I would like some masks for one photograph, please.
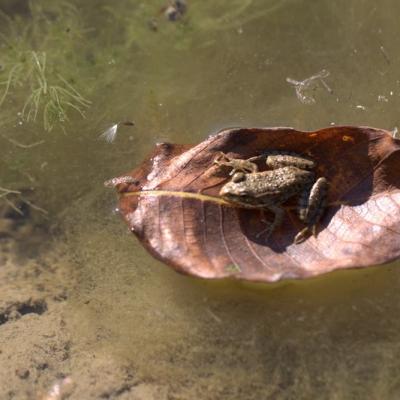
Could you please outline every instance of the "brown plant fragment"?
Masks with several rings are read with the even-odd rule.
[[[371,266],[388,262],[400,257],[400,141],[392,138],[389,132],[375,128],[343,126],[326,128],[313,132],[302,132],[289,128],[239,128],[223,130],[194,147],[160,143],[149,158],[128,175],[129,179],[115,180],[115,186],[120,196],[120,210],[131,229],[146,248],[156,257],[180,272],[205,278],[217,278],[232,277],[245,280],[271,282],[283,279],[312,277],[337,269]],[[329,180],[328,206],[320,222],[317,236],[309,238],[300,244],[294,244],[294,237],[304,226],[298,218],[291,200],[286,204],[283,224],[266,240],[256,234],[265,227],[260,210],[249,210],[230,205],[218,198],[219,189],[229,178],[230,169],[215,165],[214,161],[222,152],[233,158],[247,159],[270,149],[290,151],[307,156],[316,162],[316,174]],[[262,171],[266,167],[260,162],[258,168]]]

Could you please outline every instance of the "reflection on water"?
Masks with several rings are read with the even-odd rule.
[[[63,75],[91,102],[84,120],[76,110],[68,109],[68,120],[46,133],[40,109],[35,123],[22,118],[21,113],[30,90],[29,83],[13,88],[1,107],[1,132],[0,186],[10,188],[35,187],[36,203],[49,212],[67,244],[80,279],[70,300],[69,323],[75,326],[75,336],[115,357],[132,361],[139,375],[175,387],[182,398],[291,399],[396,398],[400,348],[398,272],[395,265],[368,270],[337,273],[308,282],[255,285],[227,282],[203,282],[178,275],[151,258],[134,240],[114,212],[115,194],[104,190],[102,181],[132,169],[158,141],[197,143],[223,126],[291,126],[301,129],[314,129],[332,124],[370,125],[387,129],[397,127],[400,98],[399,2],[393,0],[377,3],[370,0],[357,1],[253,0],[188,1],[188,13],[177,23],[168,22],[159,11],[166,2],[122,0],[111,6],[107,1],[66,2],[54,1],[48,19],[57,18],[56,4],[72,5],[79,15],[79,25],[64,25],[59,16],[59,42],[30,43],[26,37],[23,51],[47,52],[48,74]],[[331,73],[323,77],[330,90],[322,85],[311,88],[312,103],[300,101],[287,77],[300,83],[323,70]],[[120,126],[112,143],[99,139],[99,135],[111,126],[125,120],[134,120],[135,126]],[[5,12],[18,14],[9,1],[4,1]],[[14,41],[16,33],[3,25],[4,34]],[[72,59],[54,48],[64,43]],[[155,18],[158,29],[150,29],[148,23]],[[27,145],[45,140],[39,145],[25,148],[14,143]],[[25,8],[18,18],[27,18]]]

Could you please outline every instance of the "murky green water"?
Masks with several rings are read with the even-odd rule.
[[[397,399],[400,391],[397,371],[400,365],[399,278],[398,265],[360,271],[338,273],[307,282],[266,285],[200,281],[178,275],[150,257],[130,234],[114,210],[117,201],[113,192],[103,188],[103,180],[133,169],[158,141],[197,143],[219,128],[234,126],[291,126],[301,129],[314,129],[334,124],[370,125],[391,130],[399,124],[400,94],[400,3],[394,0],[381,1],[237,0],[188,0],[188,13],[180,23],[170,23],[159,12],[165,1],[120,0],[112,4],[106,1],[64,2],[41,2],[52,24],[57,17],[58,40],[27,40],[26,51],[47,52],[47,66],[73,83],[80,94],[92,102],[83,120],[74,110],[68,110],[70,122],[45,132],[41,109],[35,122],[27,122],[19,116],[30,90],[17,85],[0,107],[1,187],[34,187],[36,203],[47,210],[63,241],[68,247],[70,264],[79,278],[70,299],[70,324],[74,324],[76,337],[85,338],[81,345],[133,363],[141,377],[174,387],[180,398],[279,399]],[[301,103],[287,77],[301,81],[325,69],[331,74],[305,94],[316,101],[310,104]],[[117,121],[134,120],[135,127],[121,127],[113,144],[98,138],[101,133]],[[77,16],[64,21],[56,6],[74,6]],[[22,11],[10,1],[0,0],[3,9],[14,17]],[[44,143],[27,149],[10,142],[10,138],[21,144]],[[158,31],[149,30],[149,19],[157,18]],[[15,41],[12,31],[3,24],[4,35]]]

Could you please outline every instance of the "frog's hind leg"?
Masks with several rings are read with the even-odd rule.
[[[307,170],[311,170],[315,168],[315,162],[309,158],[293,152],[287,151],[274,150],[270,150],[263,153],[258,156],[253,157],[247,160],[253,162],[261,159],[265,159],[267,167],[271,169],[275,169],[290,166],[296,167],[300,169]]]
[[[268,240],[269,236],[273,233],[273,231],[281,225],[284,215],[284,209],[278,206],[268,206],[267,209],[271,211],[274,215],[274,219],[272,223],[268,224],[267,228],[262,230],[261,232],[257,233],[256,238],[259,238],[260,236],[265,234],[265,240]]]
[[[313,185],[310,190],[306,190],[300,198],[299,203],[299,217],[307,226],[295,236],[294,242],[298,244],[304,241],[307,237],[311,229],[312,234],[316,237],[316,231],[317,225],[325,209],[328,189],[328,182],[326,178],[320,177]]]

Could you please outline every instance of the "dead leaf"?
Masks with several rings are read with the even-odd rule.
[[[218,278],[231,277],[253,281],[273,282],[282,279],[311,277],[337,269],[363,267],[385,263],[400,257],[400,141],[392,138],[388,131],[365,127],[332,127],[313,132],[300,132],[290,128],[241,128],[224,130],[193,147],[169,144],[158,144],[153,153],[144,163],[115,185],[120,195],[120,210],[131,229],[146,248],[156,257],[180,272],[205,278]],[[260,211],[234,207],[217,196],[220,188],[229,178],[230,169],[222,169],[212,163],[221,151],[232,157],[246,159],[264,152],[269,149],[288,150],[311,157],[317,164],[317,175],[326,177],[330,183],[328,199],[329,205],[321,221],[317,237],[311,237],[301,244],[293,244],[294,237],[304,226],[289,203],[286,208],[285,218],[281,227],[272,233],[268,240],[256,235],[266,226],[261,220]]]

